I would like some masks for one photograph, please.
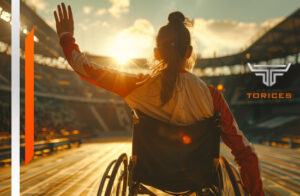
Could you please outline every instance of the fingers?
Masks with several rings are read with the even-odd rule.
[[[57,11],[54,11],[54,17],[55,17],[57,32],[59,36],[62,32],[68,32],[72,34],[73,37],[74,27],[74,25],[72,11],[70,6],[68,6],[68,10],[67,11],[66,7],[64,3],[59,4],[61,5],[57,5]]]
[[[56,23],[57,24],[59,24],[60,20],[59,22],[58,16],[56,11],[54,11],[54,15]]]
[[[70,4],[68,7],[68,15],[69,13],[68,17],[69,19],[73,24],[73,16]]]
[[[62,13],[61,6],[60,5],[57,5],[58,12],[60,21],[64,20],[63,19],[63,15]]]
[[[67,15],[67,11],[64,3],[61,4],[62,6],[63,15],[64,19],[68,19]]]

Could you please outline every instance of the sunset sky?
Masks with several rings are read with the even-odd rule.
[[[286,1],[282,0],[227,0],[225,1],[219,0],[113,0],[68,0],[64,3],[72,5],[75,24],[75,37],[82,51],[100,55],[136,57],[147,57],[152,54],[154,39],[159,27],[167,23],[167,17],[170,12],[178,10],[183,12],[189,18],[194,19],[195,23],[192,29],[193,38],[197,51],[204,57],[211,57],[215,51],[217,56],[224,55],[236,52],[249,45],[252,40],[256,38],[258,34],[263,32],[269,27],[274,25],[300,7],[300,0],[290,0]],[[36,9],[37,13],[54,28],[53,10],[60,1],[56,0],[26,0],[26,2]]]

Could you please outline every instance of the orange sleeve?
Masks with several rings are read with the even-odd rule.
[[[88,82],[118,95],[122,97],[125,97],[131,92],[138,87],[143,84],[138,82],[142,82],[147,76],[142,74],[136,75],[125,73],[99,66],[89,62],[87,58],[80,51],[78,46],[75,42],[75,40],[70,34],[66,34],[61,37],[60,42],[64,52],[66,58],[68,62],[76,73],[82,78]]]

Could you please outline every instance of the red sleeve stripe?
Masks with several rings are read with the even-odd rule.
[[[216,112],[220,112],[221,116],[221,120],[223,132],[221,133],[221,137],[223,141],[232,151],[231,151],[234,156],[237,163],[238,163],[241,176],[243,184],[248,191],[253,195],[262,196],[264,195],[262,183],[260,176],[259,166],[258,161],[257,155],[255,154],[254,150],[248,140],[244,136],[237,124],[222,94],[216,89],[213,86],[209,85],[209,89],[211,93],[213,99],[214,111]]]
[[[77,44],[75,44],[75,39],[69,34],[65,34],[67,35],[62,36],[60,40],[60,43],[63,49],[65,56],[69,63],[70,65],[71,63],[71,55],[73,50],[79,51],[80,53],[79,48]]]

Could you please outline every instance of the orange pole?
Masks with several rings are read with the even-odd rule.
[[[25,39],[25,166],[29,163],[32,158],[34,154],[34,29],[32,29]]]

